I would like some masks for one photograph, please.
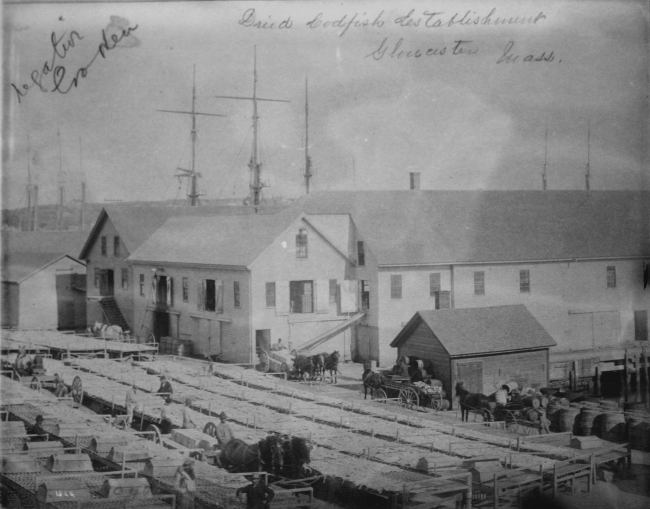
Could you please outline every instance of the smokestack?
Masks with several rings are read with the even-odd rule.
[[[420,172],[411,172],[409,173],[410,177],[410,189],[413,190],[420,190]]]

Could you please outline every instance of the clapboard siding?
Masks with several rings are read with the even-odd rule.
[[[450,359],[448,354],[438,339],[427,325],[421,321],[416,327],[406,341],[398,348],[398,355],[416,356],[422,359],[431,361],[434,367],[433,377],[443,382],[443,388],[449,395],[451,390],[450,380],[451,376],[450,367]]]

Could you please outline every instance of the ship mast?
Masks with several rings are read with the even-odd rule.
[[[188,169],[178,167],[176,171],[180,171],[175,176],[179,178],[189,178],[190,182],[190,191],[188,194],[191,206],[197,206],[199,196],[202,196],[198,193],[197,184],[197,178],[202,176],[201,173],[196,172],[195,166],[196,148],[197,133],[196,122],[196,116],[199,115],[217,117],[224,117],[227,115],[216,114],[197,112],[195,107],[196,99],[196,92],[195,77],[196,65],[194,65],[193,70],[192,106],[191,111],[161,110],[156,111],[163,112],[185,114],[190,114],[192,119],[191,138],[192,144],[190,168]]]
[[[543,190],[546,191],[547,189],[547,150],[548,128],[548,120],[546,124],[545,135],[544,160],[542,177],[543,181]]]
[[[258,101],[277,102],[292,102],[287,100],[273,99],[263,98],[257,97],[257,84],[256,45],[254,49],[253,93],[252,97],[246,97],[218,95],[213,97],[219,98],[243,100],[251,100],[253,103],[253,143],[251,159],[249,165],[251,174],[250,183],[250,190],[249,201],[254,206],[256,211],[260,204],[260,197],[262,188],[267,186],[261,180],[261,176],[262,164],[259,160],[258,133],[259,122],[258,109]]]
[[[305,171],[304,175],[306,190],[306,194],[309,194],[310,190],[310,181],[313,175],[311,168],[311,159],[309,155],[309,132],[308,109],[308,81],[306,77],[305,82],[305,149]]]

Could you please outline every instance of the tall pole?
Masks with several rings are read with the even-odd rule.
[[[250,191],[249,200],[256,210],[260,203],[260,197],[261,191],[264,185],[261,181],[261,168],[262,164],[259,160],[258,147],[259,142],[258,137],[259,118],[258,113],[258,101],[283,102],[291,102],[287,100],[261,98],[257,96],[257,84],[256,47],[254,45],[254,52],[253,93],[252,97],[230,96],[217,95],[216,98],[220,98],[244,100],[251,100],[253,103],[253,145],[252,154],[249,165],[251,174],[250,179]]]
[[[253,139],[253,151],[251,165],[252,176],[251,193],[251,200],[254,206],[255,207],[259,206],[261,187],[260,182],[261,164],[258,163],[258,120],[256,87],[257,85],[256,51],[256,46],[254,46],[254,80],[253,95],[252,99],[253,103],[253,128],[254,132]]]
[[[304,174],[306,189],[306,194],[309,194],[310,190],[310,180],[313,175],[311,171],[311,159],[309,155],[309,140],[308,101],[308,80],[306,77],[305,82],[305,98],[306,96],[305,105],[305,174]]]
[[[83,171],[82,153],[81,136],[79,142],[79,148],[80,168],[82,176],[81,187],[81,193],[80,216],[80,229],[83,231],[85,228],[85,213],[86,191],[86,186],[85,175]]]
[[[589,119],[588,128],[588,143],[586,171],[585,177],[586,189],[588,192],[590,189],[590,121]]]
[[[57,131],[59,146],[59,160],[58,183],[58,196],[57,205],[56,228],[57,230],[61,230],[63,226],[63,210],[65,199],[65,186],[63,174],[62,163],[62,153],[60,131]]]
[[[23,227],[28,231],[33,231],[33,186],[31,168],[31,158],[29,136],[28,139],[28,162],[27,169],[28,173],[27,196],[26,225]]]
[[[543,172],[542,176],[543,180],[543,190],[546,191],[547,189],[547,150],[548,128],[548,121],[546,122],[545,137],[545,143]]]
[[[196,95],[195,76],[196,66],[194,63],[193,70],[193,78],[192,101],[192,128],[191,135],[192,145],[191,166],[190,170],[191,190],[189,197],[191,206],[196,206],[198,201],[197,186],[197,176],[195,170],[195,152],[197,135],[196,128],[196,113],[195,109]]]
[[[191,140],[192,144],[190,168],[186,169],[178,167],[177,170],[182,173],[177,173],[175,177],[182,178],[189,178],[190,184],[190,190],[188,196],[191,206],[198,206],[198,199],[200,195],[197,188],[197,178],[202,176],[196,170],[196,146],[197,136],[196,117],[199,115],[217,117],[225,117],[226,115],[196,112],[196,90],[195,77],[196,65],[193,65],[193,71],[192,104],[191,111],[161,110],[156,110],[161,112],[187,114],[191,115],[192,122],[191,131]]]

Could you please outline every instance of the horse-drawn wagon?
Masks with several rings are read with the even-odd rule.
[[[449,409],[449,402],[446,398],[446,394],[442,387],[442,383],[437,380],[430,380],[430,384],[423,382],[418,382],[412,383],[409,378],[390,374],[386,372],[380,373],[370,372],[364,379],[364,388],[371,388],[371,398],[380,402],[385,402],[389,399],[396,399],[404,407],[412,409],[420,406],[437,410],[435,411]]]
[[[270,350],[262,349],[258,354],[259,362],[256,368],[260,371],[265,372],[288,372],[293,369],[294,361],[294,356],[287,350]]]

